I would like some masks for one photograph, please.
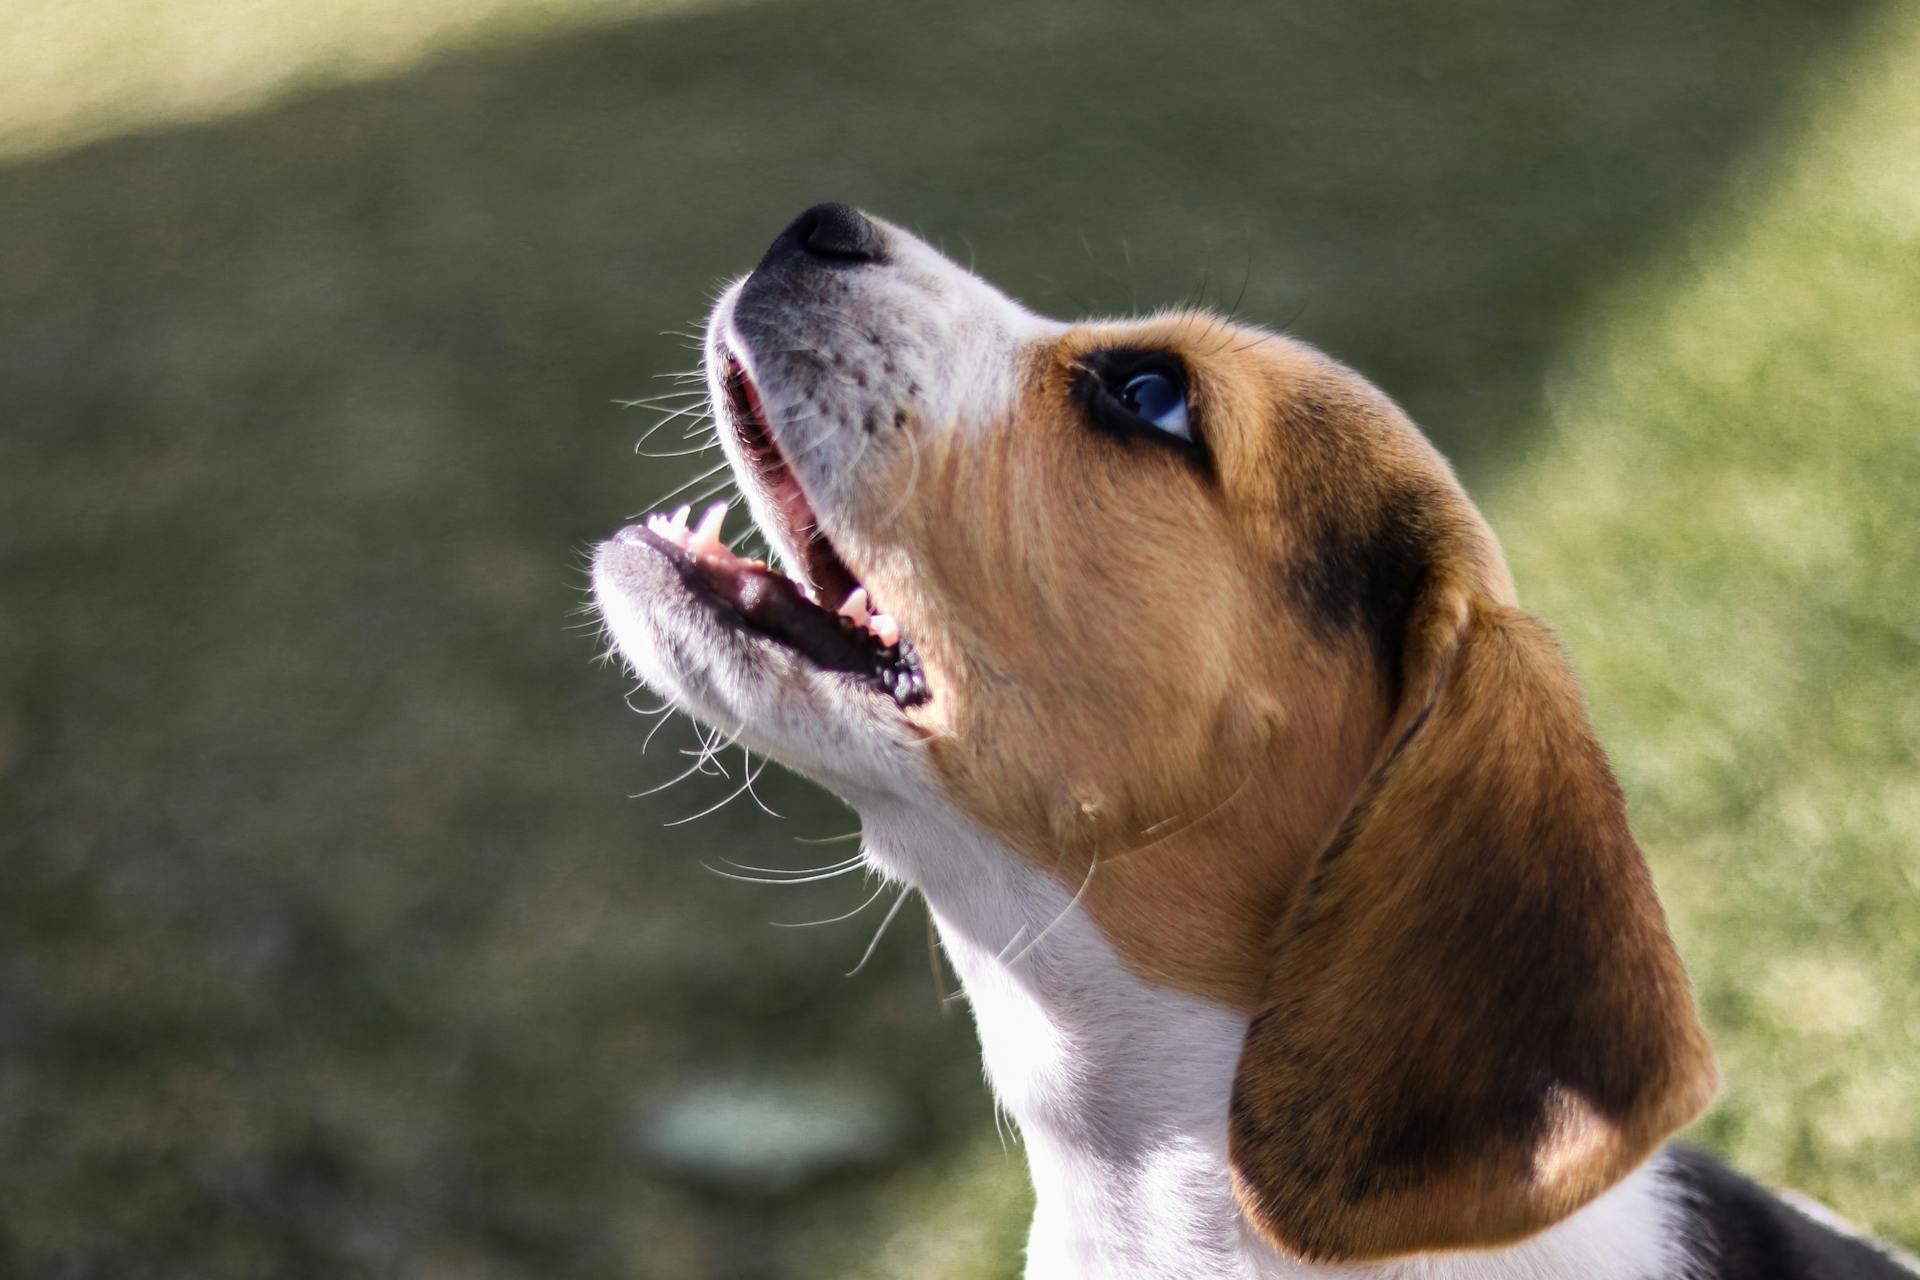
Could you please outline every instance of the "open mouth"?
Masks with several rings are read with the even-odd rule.
[[[725,419],[736,433],[752,477],[769,500],[789,544],[796,548],[798,581],[757,560],[740,557],[720,539],[728,503],[714,502],[690,528],[690,507],[649,517],[644,524],[621,531],[622,540],[645,540],[668,555],[687,584],[749,629],[780,642],[822,670],[851,674],[906,709],[929,699],[929,690],[915,652],[894,618],[877,609],[869,593],[819,529],[817,518],[771,435],[759,397],[741,362],[721,347],[716,357],[724,362]]]

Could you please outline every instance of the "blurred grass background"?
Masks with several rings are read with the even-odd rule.
[[[632,800],[682,768],[692,731],[671,723],[652,742],[577,620],[581,550],[690,473],[630,451],[650,418],[614,402],[664,390],[713,288],[813,199],[850,199],[917,228],[1042,310],[1119,311],[1196,297],[1317,341],[1376,377],[1450,450],[1507,541],[1527,602],[1561,629],[1584,676],[1714,1028],[1729,1085],[1695,1138],[1912,1246],[1920,1245],[1920,435],[1920,10],[1859,0],[1576,3],[1147,3],[512,0],[398,5],[26,0],[9,7],[0,124],[0,1274],[29,1276],[1010,1277],[1028,1211],[1020,1151],[999,1146],[963,1007],[945,1004],[912,911],[848,980],[881,909],[811,931],[767,927],[848,911],[867,891],[844,880],[778,890],[720,880],[701,861],[800,867],[843,857],[850,814],[789,778],[761,780],[777,821],[743,801],[679,827],[734,786],[706,777]],[[824,1116],[827,1142],[781,1131],[780,1115]]]

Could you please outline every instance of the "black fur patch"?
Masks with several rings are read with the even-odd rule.
[[[1685,1234],[1701,1255],[1701,1280],[1915,1280],[1916,1275],[1877,1247],[1825,1227],[1701,1151],[1678,1145],[1670,1148],[1675,1180],[1682,1194],[1687,1218]]]
[[[1304,557],[1292,570],[1290,584],[1298,600],[1319,623],[1329,629],[1361,628],[1389,680],[1394,700],[1398,701],[1408,617],[1430,570],[1428,534],[1417,494],[1402,499],[1385,502],[1369,523],[1350,525],[1330,522],[1313,537]]]

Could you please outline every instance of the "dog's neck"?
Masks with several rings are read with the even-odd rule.
[[[863,807],[870,857],[923,892],[973,1011],[994,1093],[1023,1135],[1036,1197],[1026,1274],[1056,1280],[1099,1277],[1261,1280],[1330,1276],[1421,1277],[1425,1280],[1500,1280],[1505,1277],[1654,1278],[1681,1274],[1683,1264],[1660,1171],[1651,1165],[1556,1227],[1512,1248],[1400,1260],[1371,1267],[1325,1268],[1284,1257],[1253,1229],[1232,1194],[1227,1147],[1227,1110],[1247,1018],[1221,1004],[1151,985],[1133,974],[1063,886],[960,816]]]
[[[989,1075],[1000,1104],[1017,1124],[1026,1147],[1038,1205],[1028,1248],[1030,1276],[1252,1277],[1247,1260],[1257,1243],[1234,1201],[1227,1171],[1225,1108],[1246,1019],[1218,1005],[1150,987],[1128,972],[1085,914],[1071,906],[1071,893],[963,821],[905,830],[867,818],[868,849],[882,865],[910,880],[924,893],[974,1014]]]

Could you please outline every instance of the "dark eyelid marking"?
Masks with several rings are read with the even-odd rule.
[[[1069,360],[1065,366],[1074,374],[1068,393],[1092,427],[1113,438],[1148,442],[1181,454],[1203,471],[1211,474],[1211,460],[1205,445],[1204,423],[1194,404],[1185,362],[1176,353],[1160,348],[1115,347],[1093,351]],[[1187,397],[1193,438],[1187,441],[1152,426],[1124,408],[1118,396],[1127,379],[1149,372],[1159,372],[1172,378]]]

